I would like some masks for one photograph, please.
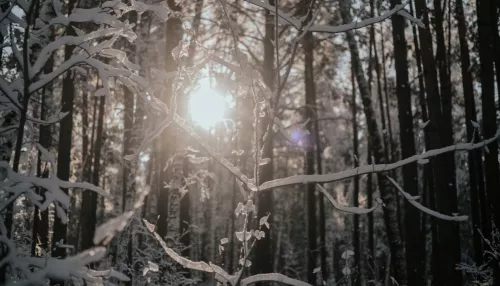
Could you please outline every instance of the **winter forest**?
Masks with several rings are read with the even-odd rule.
[[[277,285],[415,286],[500,285],[500,170],[499,166],[500,112],[500,0],[49,0],[0,0],[0,285],[212,285],[216,286]]]

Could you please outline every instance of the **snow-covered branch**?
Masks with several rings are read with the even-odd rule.
[[[45,188],[47,192],[44,205],[39,206],[48,206],[46,202],[58,202],[62,207],[66,209],[69,207],[70,201],[68,195],[63,192],[62,189],[72,188],[75,189],[81,189],[93,191],[103,196],[109,196],[109,193],[101,188],[89,183],[83,182],[79,182],[73,183],[61,180],[57,177],[53,178],[45,178],[29,176],[24,176],[13,171],[7,161],[0,161],[0,168],[6,172],[7,181],[2,183],[1,182],[1,187],[6,190],[10,190],[15,196],[19,192],[29,189],[31,186]],[[20,189],[19,184],[24,187]]]
[[[395,7],[384,14],[377,17],[370,18],[365,20],[336,26],[328,25],[305,25],[305,26],[309,32],[334,33],[340,33],[355,29],[361,28],[381,22],[396,14],[401,16],[421,27],[426,28],[421,20],[414,17],[403,9],[409,4],[408,0],[405,3],[397,5]],[[304,18],[297,19],[269,4],[268,0],[245,0],[245,1],[265,9],[274,14],[276,9],[278,12],[278,17],[284,22],[292,26],[298,30],[302,30]]]
[[[397,189],[404,197],[408,202],[423,212],[440,219],[442,220],[455,221],[466,221],[469,217],[464,215],[460,216],[456,215],[457,216],[451,216],[442,214],[428,208],[422,205],[416,201],[419,197],[417,195],[416,197],[412,196],[403,190],[403,189],[395,180],[388,176],[386,176],[388,179]]]
[[[259,274],[251,276],[241,280],[241,285],[244,286],[260,282],[277,282],[282,283],[287,285],[298,286],[311,286],[311,284],[298,280],[291,278],[279,273],[269,273],[265,274]]]
[[[352,207],[344,206],[337,202],[333,197],[324,187],[319,184],[316,184],[317,189],[328,199],[335,209],[337,209],[343,212],[349,213],[352,214],[365,214],[369,213],[373,211],[379,206],[377,202],[375,206],[369,209],[362,208],[358,207]]]
[[[228,282],[232,285],[231,281],[235,281],[235,277],[230,275],[220,267],[209,262],[209,263],[193,261],[183,257],[177,253],[172,249],[168,247],[161,237],[153,230],[148,228],[153,235],[160,244],[168,256],[178,263],[182,265],[183,267],[204,272],[217,274],[225,280],[224,282]],[[145,220],[143,220],[147,227],[150,223]]]
[[[384,172],[396,169],[408,164],[417,162],[423,164],[427,163],[428,159],[445,153],[463,151],[469,151],[484,147],[500,138],[500,129],[495,136],[489,139],[476,143],[461,143],[437,149],[426,151],[426,152],[409,157],[394,163],[384,164],[365,165],[353,169],[331,174],[298,175],[269,181],[264,183],[259,186],[259,191],[269,190],[274,188],[299,184],[318,183],[326,183],[338,181],[353,177],[359,175],[363,175],[371,173],[375,173]]]
[[[231,275],[221,268],[221,267],[210,262],[208,263],[201,261],[193,261],[181,256],[166,244],[163,240],[154,230],[151,224],[145,220],[143,221],[149,231],[153,234],[155,238],[160,244],[168,256],[181,265],[186,268],[214,274],[216,280],[226,285],[228,284],[233,286],[240,285],[244,286],[253,284],[259,282],[277,282],[294,286],[312,286],[309,284],[286,276],[282,274],[276,273],[259,274],[247,277],[239,282],[239,276]]]

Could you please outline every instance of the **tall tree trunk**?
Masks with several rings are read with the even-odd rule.
[[[391,17],[395,64],[396,82],[396,91],[398,107],[398,117],[399,121],[401,152],[402,159],[410,157],[416,154],[416,149],[414,139],[412,109],[411,92],[409,84],[407,53],[407,42],[405,36],[405,19],[398,15]],[[408,277],[408,286],[424,285],[423,264],[423,251],[419,242],[420,224],[420,211],[408,202],[405,202],[405,233],[406,261]],[[417,170],[416,164],[408,164],[403,167],[403,183],[405,191],[413,196],[419,196]],[[400,0],[391,0],[391,9],[402,3]]]
[[[367,260],[369,269],[368,273],[370,273],[366,280],[378,279],[378,275],[375,262],[375,242],[374,225],[374,221],[373,212],[370,212],[367,217],[368,231],[367,233],[368,237],[368,245],[369,255]],[[373,198],[374,188],[373,175],[368,173],[367,178],[367,186],[366,184],[367,192],[367,208],[373,208]],[[372,156],[371,145],[368,141],[367,146],[368,151],[367,152],[367,163],[372,165]]]
[[[328,281],[328,266],[327,262],[326,239],[326,220],[325,209],[324,196],[318,196],[319,212],[319,233],[320,243],[319,247],[321,263],[321,269],[322,279],[324,282]],[[319,117],[318,114],[314,123],[316,150],[316,166],[318,174],[322,174],[322,162],[321,158],[322,150],[319,130],[319,123],[317,119]]]
[[[61,120],[60,125],[58,148],[57,167],[57,175],[60,180],[69,180],[70,176],[70,171],[72,142],[73,120],[73,105],[75,93],[74,80],[74,72],[70,70],[66,74],[63,80],[62,87],[61,110],[63,112],[67,112],[67,115]],[[65,248],[60,248],[55,245],[61,241],[65,241],[67,236],[67,230],[66,223],[60,219],[58,215],[56,215],[54,221],[52,243],[52,257],[66,257],[66,252]],[[65,54],[64,58],[66,61],[71,58],[74,48],[73,46],[67,45],[65,48]],[[71,11],[76,4],[74,0],[70,0],[68,4],[68,11]],[[74,30],[68,25],[68,35],[75,35]],[[63,189],[64,194],[68,194],[68,189]],[[52,281],[52,284],[59,283],[55,281]]]
[[[499,21],[500,5],[497,0],[497,9],[491,9],[494,14],[492,17],[493,26],[492,24],[494,41],[493,50],[495,51],[499,51],[500,49],[500,36],[498,24]],[[500,94],[500,53],[497,52],[493,55],[495,55],[495,70],[497,89],[497,93]],[[500,102],[498,105],[499,111],[500,113]]]
[[[274,54],[275,28],[275,18],[269,10],[265,10],[265,37],[263,43],[264,52],[263,71],[262,75],[265,83],[270,90],[274,90],[275,74],[274,62],[275,60]],[[265,117],[261,119],[260,126],[261,133],[259,136],[260,146],[262,146],[262,158],[269,158],[271,161],[259,168],[259,184],[273,179],[273,139],[272,130],[267,134],[268,126],[272,121],[271,115],[267,111]],[[264,226],[265,237],[257,242],[255,251],[256,257],[252,271],[254,274],[261,273],[271,273],[273,270],[273,244],[271,238],[271,231]],[[259,219],[264,216],[268,215],[273,212],[273,190],[263,192],[259,192],[257,202],[257,218]],[[268,3],[273,6],[277,3],[273,0]]]
[[[470,68],[470,61],[469,48],[466,34],[467,28],[466,26],[462,1],[455,1],[455,10],[457,22],[460,46],[461,71],[462,77],[462,86],[464,95],[467,137],[468,142],[477,142],[479,137],[479,130],[475,130],[472,121],[477,122],[475,101],[473,87],[473,80]],[[474,257],[477,264],[481,265],[483,261],[483,255],[482,238],[480,233],[481,221],[481,211],[486,215],[486,205],[484,191],[484,185],[482,165],[482,159],[481,150],[468,152],[468,167],[470,186],[470,194],[473,230]],[[487,221],[487,215],[482,218]]]
[[[412,30],[415,49],[415,55],[417,67],[419,90],[419,101],[421,112],[421,117],[423,124],[429,120],[428,115],[425,95],[424,76],[422,69],[421,51],[420,50],[416,25],[412,25]],[[423,198],[426,197],[425,203],[430,196],[434,197],[434,182],[432,170],[430,164],[423,165],[423,176],[422,180],[423,188]],[[432,243],[431,268],[435,270],[437,255],[437,237],[436,218],[430,217],[432,233]],[[423,245],[419,249],[425,250],[427,247],[427,215],[422,213],[421,228],[421,241],[419,242]],[[426,151],[430,149],[430,145],[428,129],[424,129],[424,143]],[[424,255],[423,266],[425,276],[427,258]],[[414,14],[413,2],[410,2],[410,14]],[[426,251],[422,252],[426,254]]]
[[[313,122],[317,121],[316,98],[316,94],[314,78],[314,35],[310,32],[306,32],[303,38],[303,45],[305,57],[304,62],[305,66],[304,71],[305,99],[305,117],[309,122],[306,127],[311,135],[306,145],[306,174],[315,174],[315,155],[314,153],[315,139],[313,135],[315,131]],[[307,252],[308,259],[307,264],[307,279],[310,284],[315,284],[316,278],[314,271],[316,267],[317,253],[317,236],[316,229],[317,225],[316,210],[316,188],[315,184],[307,184],[306,208],[307,210],[307,239],[308,243]],[[302,5],[304,5],[303,10],[307,11],[311,1],[303,1]]]
[[[353,157],[354,166],[357,167],[359,166],[359,148],[357,114],[357,110],[355,80],[355,75],[353,65],[351,62],[351,77],[352,89],[351,104],[353,140],[352,142],[353,146]],[[353,239],[354,259],[355,263],[356,273],[362,273],[360,259],[361,261],[360,244],[360,238],[359,215],[355,214],[353,216]],[[359,182],[359,178],[360,177],[356,176],[353,178],[354,182],[354,188],[353,195],[352,199],[354,207],[359,207],[359,192],[360,186]],[[353,283],[357,286],[361,285],[361,275],[353,275]]]
[[[81,213],[81,243],[82,249],[90,249],[93,245],[93,239],[96,227],[97,219],[97,194],[94,192],[89,192],[87,191],[83,193]],[[101,163],[100,165],[101,151],[103,143],[103,130],[105,106],[105,97],[101,97],[99,100],[99,109],[96,132],[96,138],[93,149],[93,153],[90,154],[94,156],[93,161],[93,169],[91,181],[94,185],[98,186],[99,184]],[[94,118],[94,125],[95,123],[96,118]]]
[[[125,156],[134,152],[134,148],[132,143],[134,130],[134,94],[126,87],[123,88],[124,102],[123,121],[124,127],[122,156]],[[131,203],[135,190],[135,162],[131,161],[123,160],[122,171],[122,212],[129,210],[129,204]],[[131,224],[126,232],[124,232],[121,239],[123,240],[121,244],[123,245],[126,239],[128,240],[127,253],[132,255],[133,233],[133,225]],[[132,273],[131,273],[133,261],[131,255],[128,255],[126,262],[130,270],[124,273],[131,278],[127,283],[126,281],[126,285],[132,285]]]
[[[32,256],[41,256],[37,249],[41,249],[48,252],[49,250],[49,213],[48,209],[42,211],[35,205],[33,224],[32,247],[31,252]],[[40,125],[39,136],[39,144],[49,151],[52,142],[52,133],[51,126],[44,125]],[[51,95],[53,90],[52,84],[49,84],[43,88],[41,94],[40,117],[43,121],[47,119],[47,110],[49,105],[47,95]],[[47,178],[49,174],[49,167],[42,168],[42,154],[39,150],[38,154],[37,167],[37,176]],[[44,69],[45,74],[53,71],[53,58],[51,55]],[[41,188],[37,188],[37,193],[44,197],[45,189]]]
[[[170,179],[168,170],[163,169],[170,156],[176,151],[177,139],[177,131],[174,126],[170,126],[163,131],[163,136],[157,140],[159,145],[160,158],[156,170],[158,173],[156,187],[157,185],[158,198],[157,202],[158,218],[157,225],[158,229],[158,233],[161,237],[165,237],[168,231],[169,201],[169,195],[170,191],[164,188],[164,179],[167,184]],[[166,40],[165,51],[165,72],[175,72],[177,68],[177,64],[172,54],[172,52],[182,38],[182,24],[181,19],[177,16],[170,16],[166,23],[166,31],[165,36]],[[171,80],[166,82],[164,102],[168,105],[174,93],[172,86],[173,82]],[[167,0],[167,7],[173,12],[180,12],[183,8],[174,0]]]
[[[384,100],[385,100],[385,112],[387,119],[387,133],[383,134],[383,138],[387,151],[384,152],[384,154],[387,158],[388,162],[395,161],[396,159],[394,153],[393,139],[392,126],[390,116],[390,106],[388,86],[387,78],[386,63],[385,43],[382,38],[381,45],[381,64],[382,70],[384,91],[384,95],[385,99],[382,98],[382,93],[379,93],[379,98],[380,106],[382,109]],[[375,58],[378,59],[377,49],[375,47]],[[380,74],[380,64],[377,64],[376,67],[379,71]],[[381,33],[383,37],[384,33],[381,25]],[[385,124],[383,121],[382,126],[385,130]],[[381,115],[381,116],[384,121],[385,116]],[[384,113],[381,109],[381,114]]]
[[[384,88],[384,97],[383,99],[382,94],[379,90],[379,108],[383,109],[385,99],[385,112],[387,120],[387,130],[383,121],[382,123],[383,133],[382,135],[385,148],[384,151],[384,155],[387,162],[394,162],[398,160],[397,155],[392,128],[392,123],[390,109],[391,102],[389,100],[389,95],[387,77],[387,70],[386,60],[385,43],[384,39],[381,42],[382,69]],[[395,190],[393,190],[396,201],[396,207],[398,219],[398,226],[400,233],[401,238],[404,243],[404,234],[401,220],[402,220],[401,210],[398,192]],[[384,38],[383,26],[381,24],[381,34]],[[395,171],[388,172],[393,176],[397,175]],[[384,122],[384,111],[382,110],[380,112]],[[375,58],[378,58],[376,46],[375,47]],[[380,73],[380,66],[376,66]],[[380,8],[378,12],[380,14]]]
[[[494,1],[482,0],[477,0],[477,14],[479,41],[480,74],[482,102],[483,124],[483,137],[488,138],[493,137],[497,131],[497,114],[495,106],[494,76],[493,61],[495,57],[494,53],[499,53],[493,49],[495,40],[494,30],[493,26],[497,24],[494,22],[496,13],[495,8]],[[492,220],[498,228],[500,225],[500,195],[499,191],[500,187],[500,172],[498,158],[498,144],[495,140],[488,147],[489,152],[486,152],[484,160],[485,172],[486,192],[488,199],[492,217],[487,217],[482,219]],[[493,263],[496,284],[500,282],[500,268],[497,263]],[[490,237],[491,233],[486,233],[485,236]]]
[[[406,272],[405,257],[403,245],[398,224],[397,205],[396,198],[390,184],[384,175],[379,173],[377,176],[382,199],[386,205],[384,209],[384,217],[391,254],[391,258],[394,269],[394,276],[397,282],[401,285],[406,284]],[[382,141],[372,104],[370,92],[364,74],[355,37],[353,31],[346,31],[347,40],[359,90],[361,95],[364,111],[368,127],[368,135],[372,144],[374,159],[376,164],[385,163]],[[346,24],[352,22],[352,18],[349,9],[350,5],[350,1],[340,1],[340,8],[343,20]]]

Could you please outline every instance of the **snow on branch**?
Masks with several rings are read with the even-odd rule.
[[[177,253],[171,248],[170,249],[160,236],[149,226],[151,225],[147,220],[143,219],[143,221],[147,229],[151,232],[162,247],[167,255],[182,266],[189,269],[215,274],[215,279],[225,285],[229,284],[233,286],[240,285],[244,286],[264,281],[281,283],[294,286],[311,286],[311,284],[294,279],[278,273],[257,274],[243,279],[239,283],[239,276],[231,275],[221,268],[221,267],[210,262],[208,263],[201,261],[193,261],[182,256]]]
[[[254,180],[250,179],[231,163],[222,155],[214,151],[208,144],[204,143],[205,142],[191,127],[186,124],[185,120],[176,115],[174,121],[181,127],[199,144],[201,145],[204,150],[210,154],[214,159],[231,173],[239,180],[245,184],[251,191],[257,191],[257,188],[254,182]]]
[[[241,280],[241,285],[244,286],[260,282],[268,281],[277,282],[289,285],[296,286],[311,286],[311,284],[298,280],[291,278],[279,273],[269,273],[265,274],[259,274],[251,276]]]
[[[464,215],[460,216],[453,216],[445,215],[430,209],[422,205],[416,201],[419,197],[414,197],[412,196],[408,193],[403,190],[403,189],[395,180],[388,176],[386,176],[388,179],[397,189],[405,198],[408,202],[423,212],[430,215],[440,219],[442,220],[453,221],[464,221],[468,220],[468,216]]]
[[[24,176],[13,171],[7,161],[0,161],[0,168],[6,172],[7,176],[7,182],[2,182],[0,186],[11,192],[14,192],[14,196],[19,195],[32,187],[40,187],[47,190],[45,201],[44,205],[38,205],[42,208],[46,208],[51,202],[56,202],[66,209],[69,207],[70,201],[68,195],[63,192],[61,188],[66,188],[81,189],[93,191],[103,196],[109,196],[109,193],[101,188],[89,183],[83,182],[79,182],[73,183],[61,180],[57,177],[47,178],[28,176]]]
[[[51,257],[27,257],[23,254],[19,253],[17,248],[13,241],[6,236],[7,230],[3,222],[0,220],[0,247],[7,249],[7,255],[3,256],[0,262],[0,267],[8,263],[18,274],[22,274],[23,280],[12,282],[11,285],[45,285],[46,279],[51,279],[63,281],[71,277],[94,283],[102,283],[109,278],[114,277],[122,281],[129,281],[128,277],[112,269],[101,271],[94,271],[87,268],[86,265],[99,261],[106,255],[106,247],[95,247],[82,252],[73,256],[62,259]]]
[[[443,220],[452,221],[466,221],[468,218],[468,216],[451,216],[440,213],[430,209],[417,202],[419,198],[418,196],[413,196],[403,190],[401,186],[394,180],[390,177],[386,176],[388,180],[392,183],[408,202],[423,212],[430,215]],[[317,189],[324,195],[325,195],[332,205],[337,209],[343,212],[360,215],[367,214],[374,211],[375,209],[379,207],[379,203],[377,201],[375,206],[369,209],[357,207],[351,207],[340,205],[332,196],[326,189],[319,184],[316,184]]]
[[[183,257],[177,253],[172,249],[168,247],[161,237],[153,230],[148,228],[162,247],[168,256],[178,263],[182,265],[183,267],[204,272],[211,273],[215,273],[224,278],[224,282],[228,282],[232,285],[231,281],[234,281],[236,277],[230,275],[220,267],[209,262],[208,264],[204,262],[199,262],[193,261]],[[148,227],[149,223],[143,218],[143,221]]]
[[[437,149],[427,151],[423,153],[412,156],[394,163],[384,164],[365,165],[353,169],[331,174],[298,175],[269,181],[264,183],[259,186],[259,191],[269,190],[274,188],[299,184],[318,183],[326,183],[338,181],[353,177],[359,175],[363,175],[371,173],[377,173],[384,172],[396,169],[408,164],[416,162],[422,163],[426,163],[427,159],[432,157],[451,152],[465,151],[469,151],[484,147],[500,138],[500,130],[498,130],[495,136],[489,139],[476,143],[461,143]]]
[[[316,184],[317,189],[325,196],[327,197],[327,198],[334,207],[335,208],[343,212],[349,213],[352,214],[366,214],[371,212],[375,210],[379,205],[378,203],[373,207],[369,209],[362,208],[358,207],[352,207],[344,206],[338,203],[326,189],[322,186],[320,184]]]
[[[395,14],[397,14],[407,19],[420,27],[425,28],[425,26],[421,20],[414,17],[403,9],[409,4],[408,0],[405,3],[397,5],[395,7],[384,14],[377,17],[370,18],[359,22],[352,22],[352,23],[335,26],[329,25],[304,25],[307,27],[307,31],[311,32],[334,33],[340,33],[365,27],[385,20]],[[303,26],[303,18],[297,19],[269,4],[268,0],[245,0],[245,1],[265,9],[274,14],[276,9],[278,12],[278,17],[288,24],[292,25],[296,30],[301,30]]]

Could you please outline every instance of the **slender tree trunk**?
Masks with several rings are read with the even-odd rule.
[[[382,174],[377,174],[382,201],[387,205],[384,208],[384,217],[391,254],[391,259],[394,266],[394,276],[397,282],[401,285],[406,284],[406,272],[405,257],[403,245],[398,224],[397,205],[396,198],[389,182]],[[378,128],[372,104],[370,92],[364,75],[362,66],[356,41],[353,31],[347,31],[347,40],[356,77],[362,100],[365,115],[368,127],[368,131],[373,150],[374,159],[376,164],[385,163],[382,141]],[[349,1],[340,1],[340,8],[343,20],[346,24],[352,22],[352,18],[349,10],[350,5]]]
[[[472,121],[477,122],[475,101],[473,87],[473,80],[470,68],[470,61],[469,48],[466,34],[467,28],[466,26],[462,1],[455,1],[455,8],[458,30],[460,46],[462,83],[465,103],[465,109],[467,136],[468,142],[477,142],[479,137],[479,130],[475,130]],[[481,210],[485,215],[487,210],[485,201],[480,202],[480,197],[484,200],[484,186],[482,166],[482,159],[481,150],[468,152],[468,166],[470,186],[470,193],[472,217],[474,254],[475,262],[480,266],[483,261],[483,255],[482,238],[479,231],[481,226]],[[482,218],[486,220],[486,215]],[[483,195],[479,195],[481,192]]]
[[[356,99],[355,76],[354,69],[351,62],[351,75],[352,91],[351,104],[353,140],[352,142],[353,146],[353,156],[354,166],[357,167],[359,166],[359,153],[358,149],[359,145],[358,140],[357,107]],[[354,263],[355,263],[356,273],[362,273],[360,259],[361,261],[360,244],[360,234],[359,219],[359,215],[355,214],[353,216],[353,227],[354,225],[353,235]],[[353,178],[354,182],[354,188],[352,201],[354,207],[359,207],[359,192],[360,186],[359,182],[359,178],[360,177],[356,176]],[[357,286],[361,285],[361,275],[353,275],[353,283]]]
[[[60,180],[69,180],[70,176],[70,170],[72,141],[73,121],[73,105],[75,93],[74,80],[74,72],[70,70],[66,74],[63,80],[62,87],[61,112],[67,112],[67,115],[61,120],[60,125],[58,148],[57,167],[57,175]],[[60,219],[58,215],[56,215],[54,221],[52,243],[52,257],[66,257],[66,252],[65,248],[60,248],[55,245],[61,241],[66,241],[67,237],[67,230],[66,223]],[[65,47],[65,60],[69,60],[72,55],[74,47],[69,45]],[[75,0],[70,0],[68,6],[69,6],[68,11],[72,11],[75,4]],[[68,35],[74,35],[73,29],[68,25]],[[63,189],[64,194],[68,194],[68,189]],[[58,282],[52,280],[52,284],[57,284]]]
[[[42,211],[35,205],[33,224],[32,247],[31,252],[32,256],[41,256],[37,249],[42,249],[48,253],[49,251],[49,212],[47,209]],[[40,145],[49,150],[52,143],[52,133],[51,126],[44,125],[40,125],[39,140]],[[42,89],[41,96],[40,115],[42,120],[47,119],[47,110],[49,105],[47,95],[51,95],[52,91],[52,84],[49,84]],[[40,177],[47,178],[49,174],[49,170],[46,165],[42,171],[42,153],[38,151],[37,170],[37,175]],[[50,73],[53,69],[53,58],[51,55],[44,69],[44,73]],[[45,189],[39,188],[36,190],[39,195],[44,196]]]
[[[421,118],[424,123],[429,120],[428,115],[425,95],[424,76],[422,69],[421,51],[420,50],[416,25],[412,25],[412,30],[414,42],[417,67],[419,90],[419,101],[421,112]],[[430,164],[423,165],[423,176],[422,180],[423,188],[423,193],[422,197],[425,198],[424,202],[427,202],[430,195],[434,196],[434,182],[432,170]],[[437,257],[433,254],[437,253],[437,234],[436,221],[434,217],[431,217],[432,233],[432,263],[431,268],[435,270],[436,262]],[[421,230],[421,245],[420,249],[425,250],[427,247],[427,215],[422,213]],[[430,149],[429,135],[427,129],[424,129],[424,142],[426,151]],[[424,276],[425,278],[426,264],[427,259],[424,254],[423,266],[424,272]],[[413,16],[413,2],[410,2],[410,12]],[[426,254],[426,251],[422,252]]]
[[[327,250],[326,252],[326,226],[325,209],[324,196],[318,196],[319,212],[319,232],[320,244],[319,248],[321,261],[321,268],[322,280],[326,282],[328,279]],[[317,119],[314,122],[316,150],[316,165],[318,174],[322,174],[322,161],[321,159],[322,149],[319,130],[319,124]]]
[[[272,13],[266,9],[265,14],[266,23],[264,43],[263,79],[265,83],[270,90],[274,90],[275,74],[275,70],[274,63],[275,59],[274,54],[275,28],[275,19]],[[273,179],[273,139],[272,130],[267,134],[268,126],[272,121],[271,115],[267,111],[265,117],[261,119],[260,126],[261,133],[259,136],[260,146],[262,146],[262,158],[268,158],[272,160],[259,168],[259,184]],[[273,270],[273,245],[270,230],[264,227],[265,237],[257,242],[255,251],[256,259],[252,273],[271,273]],[[257,200],[257,219],[270,214],[273,212],[273,190],[263,192],[259,192]],[[274,0],[270,0],[269,4],[274,6],[276,4]]]
[[[416,154],[416,149],[414,139],[412,109],[411,92],[409,84],[407,53],[407,42],[405,38],[405,18],[398,16],[391,17],[395,64],[396,78],[396,91],[398,107],[398,117],[399,121],[401,152],[402,159],[410,157]],[[420,211],[408,202],[405,203],[405,233],[406,261],[408,277],[408,286],[416,286],[424,284],[423,267],[423,251],[419,242]],[[403,167],[403,183],[405,191],[414,196],[419,196],[418,185],[417,168],[416,164],[408,164]],[[391,8],[402,3],[400,0],[391,0]]]
[[[307,146],[306,159],[306,174],[315,174],[315,156],[314,151],[315,141],[313,136],[314,132],[314,126],[312,122],[316,122],[316,94],[314,78],[314,38],[312,32],[307,32],[303,39],[303,44],[305,56],[304,78],[305,80],[305,101],[306,107],[305,118],[310,120],[306,127],[311,135],[310,140],[306,145]],[[316,276],[313,270],[316,268],[317,252],[317,237],[316,228],[317,224],[316,211],[316,188],[315,184],[307,184],[307,197],[306,202],[307,208],[307,231],[308,242],[307,253],[308,257],[307,270],[308,283],[315,284],[316,280]],[[308,0],[302,4],[309,6]]]
[[[384,121],[382,126],[384,130],[382,136],[385,144],[384,155],[387,162],[393,162],[398,161],[395,145],[393,138],[392,123],[390,109],[391,102],[389,100],[389,95],[387,78],[386,63],[385,41],[383,40],[381,41],[382,65],[382,69],[384,88],[384,98],[382,98],[382,94],[383,93],[379,92],[379,105],[381,109],[383,108],[385,99],[385,113],[387,117],[387,130],[384,126]],[[404,235],[401,219],[402,220],[401,210],[398,191],[394,190],[393,191],[396,198],[396,205],[398,220],[398,227],[400,231],[400,235],[403,242],[405,238]],[[392,174],[393,178],[396,174],[395,170],[388,173]],[[381,27],[381,33],[384,37],[383,25]],[[378,58],[376,47],[375,49],[375,57]],[[381,114],[385,114],[383,110],[380,110]],[[384,120],[384,115],[382,115],[382,120]],[[380,16],[380,9],[378,12]]]
[[[387,117],[387,129],[384,128],[385,124],[386,123],[382,122],[382,126],[387,132],[383,134],[383,138],[385,143],[385,147],[387,150],[384,154],[388,153],[387,158],[388,162],[396,161],[394,148],[393,144],[393,140],[392,127],[390,116],[390,106],[388,86],[387,79],[386,64],[385,43],[383,39],[381,42],[381,56],[383,81],[385,102],[385,113]],[[382,107],[384,100],[382,97],[382,93],[380,91],[379,96],[379,101]],[[375,47],[375,56],[377,60],[378,58],[377,49]],[[381,32],[382,36],[385,35],[381,27]],[[380,72],[380,64],[378,64],[379,74]],[[381,115],[383,120],[386,116]],[[382,110],[380,114],[385,114]]]
[[[123,148],[122,153],[123,157],[134,152],[132,144],[134,129],[134,94],[126,87],[123,88],[124,101],[123,122],[124,126],[123,143]],[[135,162],[131,161],[123,160],[122,171],[122,212],[129,210],[129,205],[133,197],[135,190]],[[126,232],[124,232],[121,238],[123,244],[126,239],[129,241],[127,249],[127,254],[132,254],[133,236],[133,225],[131,224]],[[126,285],[132,285],[132,279],[133,276],[131,272],[133,261],[131,255],[128,255],[126,262],[130,270],[125,273],[127,276],[131,277],[130,281],[126,281]]]
[[[500,5],[497,0],[497,9],[491,9],[494,14],[492,17],[493,18],[492,23],[493,21],[492,29],[493,27],[493,33],[494,41],[493,50],[495,51],[499,51],[500,49],[500,37],[498,24],[499,18],[500,9]],[[495,59],[495,70],[496,80],[497,90],[497,94],[500,94],[500,53],[496,52],[494,53]],[[500,113],[500,100],[498,106]]]
[[[170,191],[164,188],[164,182],[170,181],[168,170],[165,170],[164,167],[169,158],[175,151],[175,146],[177,143],[177,131],[171,126],[162,132],[163,134],[157,143],[159,147],[160,157],[156,170],[158,174],[156,183],[158,195],[157,205],[158,215],[157,227],[158,233],[161,237],[167,236],[168,227],[169,205],[170,207],[169,196]],[[182,23],[180,18],[176,16],[170,16],[166,23],[166,32],[165,36],[166,40],[165,53],[165,72],[175,72],[177,68],[177,64],[172,54],[173,49],[177,46],[182,38]],[[167,105],[174,94],[172,87],[173,81],[167,81],[165,88],[165,96],[164,101]],[[174,0],[167,0],[167,7],[173,12],[180,12],[183,8]]]
[[[90,249],[93,245],[93,239],[96,227],[97,219],[97,194],[94,192],[84,192],[81,212],[81,241],[82,249]],[[105,97],[101,97],[99,100],[99,110],[97,122],[96,138],[92,155],[94,156],[93,165],[93,169],[91,181],[94,185],[99,185],[100,172],[101,164],[100,166],[101,150],[103,143],[103,130],[105,106]],[[95,123],[96,118],[94,118],[94,125]]]
[[[373,212],[370,212],[367,217],[368,219],[368,245],[369,255],[367,260],[370,276],[366,278],[369,280],[377,279],[378,275],[375,262],[375,246],[374,225],[374,221]],[[373,175],[368,173],[367,178],[367,208],[373,208],[373,198],[374,188]],[[372,165],[372,156],[371,145],[368,141],[367,147],[368,151],[367,158],[368,158],[367,163]]]

